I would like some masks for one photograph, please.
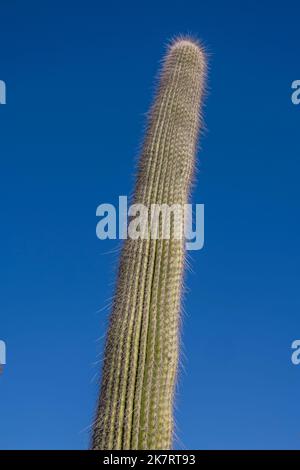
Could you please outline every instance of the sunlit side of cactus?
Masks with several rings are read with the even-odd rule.
[[[172,446],[173,428],[173,401],[178,362],[180,307],[184,261],[184,240],[174,239],[174,224],[172,224],[170,239],[126,240],[122,251],[118,275],[116,292],[106,341],[100,398],[93,433],[92,449],[168,449]],[[205,73],[205,57],[200,45],[191,39],[181,38],[173,42],[169,48],[163,65],[156,97],[150,111],[134,195],[133,203],[141,203],[148,207],[152,204],[187,204],[194,166],[198,131],[201,121],[200,106],[203,93]]]

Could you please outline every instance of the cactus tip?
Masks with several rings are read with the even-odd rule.
[[[190,36],[183,36],[181,35],[176,37],[171,41],[170,46],[171,49],[186,47],[189,47],[195,49],[199,52],[204,55],[205,51],[203,46],[199,40],[194,37]]]

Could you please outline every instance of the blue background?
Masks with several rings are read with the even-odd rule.
[[[1,45],[0,78],[7,83],[7,106],[0,106],[0,207],[1,211],[0,280],[0,338],[7,342],[7,364],[0,378],[0,448],[5,449],[87,449],[98,389],[101,352],[118,256],[119,241],[99,241],[95,234],[97,205],[104,202],[118,203],[118,196],[132,192],[136,162],[147,110],[152,100],[156,73],[168,40],[179,33],[190,33],[203,40],[209,54],[210,69],[205,110],[206,129],[201,138],[197,180],[192,201],[205,204],[205,249],[189,254],[192,271],[187,272],[182,355],[176,406],[176,449],[300,448],[300,368],[291,364],[291,342],[300,337],[299,254],[300,141],[299,137],[300,107],[291,103],[291,82],[299,78],[299,1],[275,2],[174,0],[145,2],[53,1],[0,1]]]

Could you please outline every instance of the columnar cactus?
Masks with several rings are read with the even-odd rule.
[[[173,400],[178,361],[179,343],[180,303],[184,262],[184,239],[174,238],[175,223],[171,223],[171,239],[126,239],[121,255],[116,291],[106,343],[100,396],[93,434],[93,449],[168,449],[172,446],[173,423]],[[151,110],[140,162],[133,203],[143,203],[147,208],[152,204],[187,204],[195,160],[197,136],[200,120],[199,110],[204,87],[205,67],[205,56],[200,46],[191,39],[178,39],[171,44],[163,65],[157,95]]]

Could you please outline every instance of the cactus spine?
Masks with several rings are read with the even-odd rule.
[[[174,239],[174,224],[171,224],[171,239],[127,239],[122,251],[115,296],[106,343],[100,396],[93,434],[92,449],[168,449],[172,446],[173,423],[173,400],[178,360],[180,302],[184,261],[184,240]],[[188,200],[191,178],[193,172],[197,137],[200,120],[199,109],[203,92],[205,72],[205,59],[203,51],[197,43],[189,39],[177,39],[169,48],[162,69],[157,95],[150,112],[145,140],[140,161],[133,202],[143,204],[148,207],[152,204],[186,204]]]

